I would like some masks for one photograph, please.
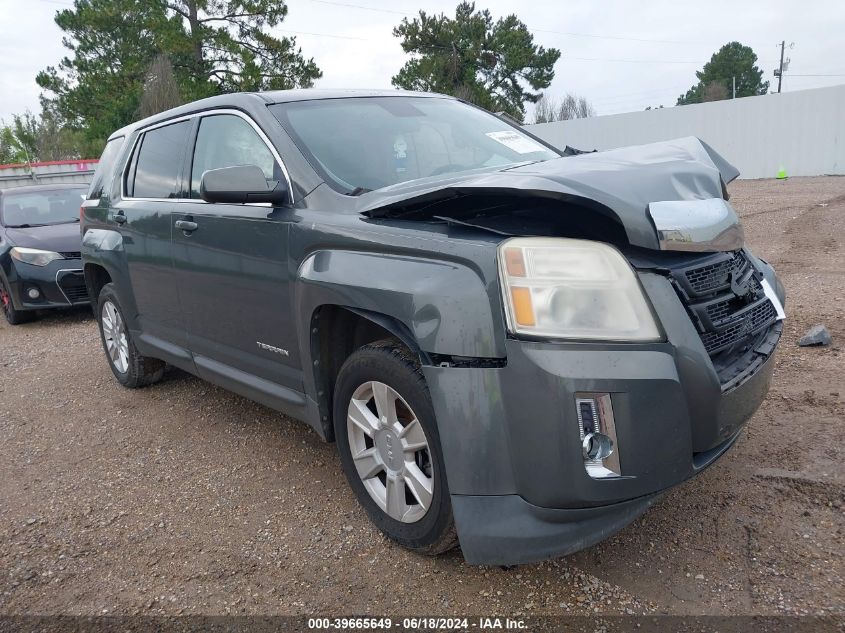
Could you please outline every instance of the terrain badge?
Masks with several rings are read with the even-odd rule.
[[[256,341],[259,348],[263,350],[268,351],[282,355],[288,357],[290,353],[285,349],[269,345],[260,341]]]

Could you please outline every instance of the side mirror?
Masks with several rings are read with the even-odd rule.
[[[282,180],[268,182],[261,168],[255,165],[243,165],[209,170],[202,174],[200,185],[200,197],[208,203],[270,203],[276,205],[283,205],[288,203],[290,199],[289,191],[286,182]]]

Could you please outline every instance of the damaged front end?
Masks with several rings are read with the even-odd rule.
[[[726,185],[738,176],[738,171],[702,141],[691,137],[661,143],[572,156],[495,171],[467,173],[433,181],[424,180],[392,186],[361,198],[359,212],[374,221],[384,217],[394,221],[438,223],[495,233],[504,237],[564,237],[609,243],[621,251],[638,274],[656,273],[669,280],[695,328],[725,392],[744,382],[773,352],[782,328],[784,293],[771,268],[745,250],[743,231],[738,217],[728,201]]]
[[[483,244],[496,242],[501,311],[507,332],[503,365],[480,370],[438,365],[423,368],[439,419],[461,421],[441,426],[455,519],[464,555],[469,562],[489,564],[528,562],[579,550],[613,533],[646,509],[664,491],[702,471],[729,450],[767,393],[775,365],[773,355],[782,332],[784,292],[771,267],[746,249],[740,223],[728,200],[726,185],[738,175],[736,170],[698,139],[690,138],[638,147],[570,156],[537,163],[400,184],[361,196],[358,209],[370,222],[414,229],[435,224],[437,236]],[[509,464],[490,477],[484,466],[495,461]]]
[[[739,247],[742,236],[736,216],[728,203],[726,186],[739,172],[699,139],[690,137],[654,144],[569,156],[497,170],[477,170],[446,178],[427,178],[387,187],[359,198],[358,212],[370,218],[389,218],[463,223],[511,236],[538,234],[588,238],[656,250],[731,250]]]

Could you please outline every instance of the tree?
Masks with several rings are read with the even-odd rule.
[[[742,97],[766,94],[770,83],[762,81],[763,71],[757,67],[757,57],[751,48],[734,41],[724,45],[696,75],[699,82],[678,98],[677,105],[691,104],[728,98],[732,94],[734,78],[736,83],[736,97]]]
[[[513,14],[495,21],[488,10],[476,11],[474,3],[464,1],[457,6],[454,19],[421,11],[418,18],[404,19],[393,31],[394,36],[402,38],[401,47],[413,56],[392,79],[393,86],[406,89],[439,92],[459,97],[492,111],[503,111],[520,120],[525,116],[525,102],[536,103],[542,94],[530,91],[548,88],[554,76],[554,65],[560,56],[560,51],[553,48],[547,49],[533,44],[533,36],[524,24]]]
[[[595,111],[592,105],[583,97],[579,97],[571,93],[568,93],[560,102],[544,95],[537,101],[534,112],[534,122],[539,123],[568,120],[595,116]]]
[[[39,118],[28,111],[22,115],[14,115],[11,124],[0,123],[0,163],[23,163],[43,161],[75,159],[83,157],[84,142],[79,135],[70,130],[64,128],[48,113],[43,113]]]
[[[44,109],[71,128],[83,131],[87,139],[100,147],[111,132],[137,119],[140,113],[142,97],[155,61],[162,55],[169,60],[181,102],[232,91],[308,87],[322,74],[312,59],[305,59],[293,38],[272,36],[267,30],[280,24],[287,14],[287,5],[281,0],[74,0],[74,7],[57,12],[55,21],[65,34],[63,42],[70,52],[58,65],[46,68],[35,78],[43,89],[42,102]]]
[[[12,124],[6,127],[4,131],[5,143],[13,152],[10,162],[19,163],[35,162],[40,159],[37,152],[38,130],[38,119],[28,111],[22,115],[13,115]]]
[[[139,117],[144,118],[177,106],[183,103],[177,81],[169,58],[165,55],[158,55],[151,65],[144,82],[139,108]]]
[[[7,126],[0,124],[0,165],[19,162],[15,160],[15,149],[13,146],[13,140],[10,136],[10,130]]]
[[[283,22],[289,10],[283,0],[164,0],[170,23],[174,23],[174,37],[162,51],[181,58],[194,81],[211,82],[215,93],[309,87],[323,75],[312,59],[306,60],[292,37],[275,37],[266,32],[265,28],[273,28]]]
[[[721,83],[717,81],[711,81],[704,86],[700,96],[701,102],[709,102],[727,99],[729,95],[727,88]]]

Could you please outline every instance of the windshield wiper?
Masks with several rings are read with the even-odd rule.
[[[28,223],[17,225],[10,225],[6,228],[33,228],[38,227],[53,226],[71,223],[78,223],[80,222],[79,218],[70,219],[58,222],[44,223],[38,223],[32,224]]]
[[[369,189],[363,187],[357,186],[359,187],[355,187],[352,191],[346,193],[346,195],[353,196],[358,196],[369,192],[373,190]]]
[[[543,162],[547,162],[545,161],[549,159],[535,159],[537,160],[532,160],[520,162],[508,165],[500,171],[505,171],[530,165]]]

